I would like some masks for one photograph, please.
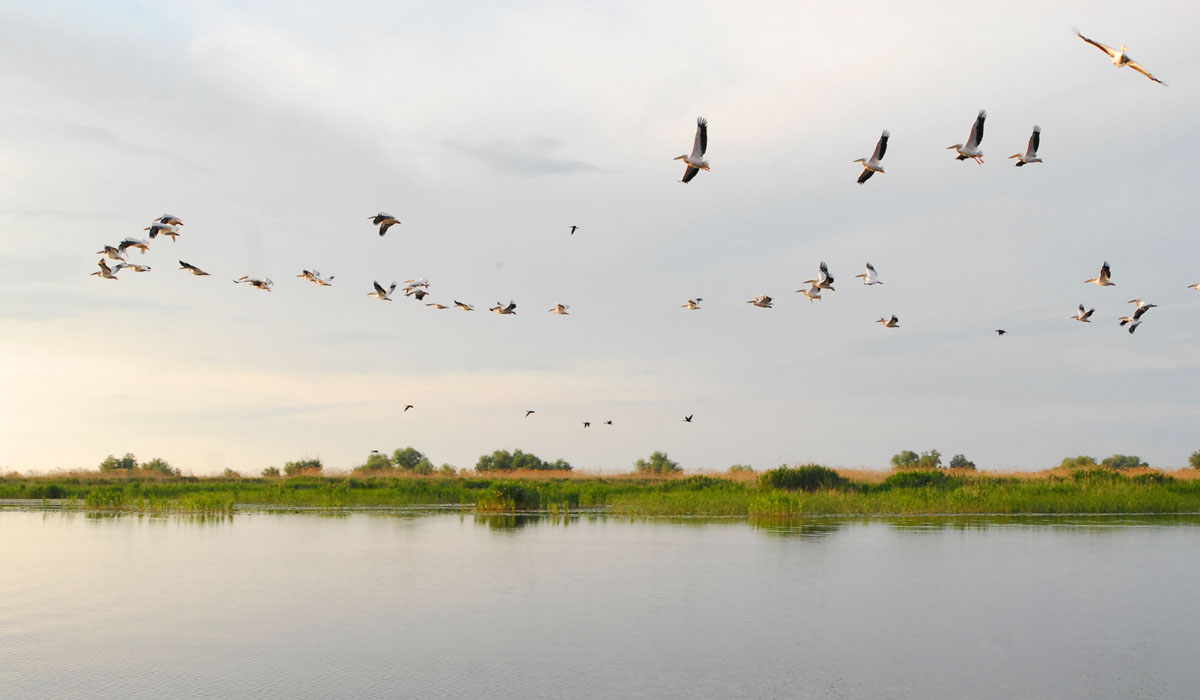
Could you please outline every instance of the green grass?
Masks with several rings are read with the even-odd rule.
[[[64,499],[67,507],[109,511],[176,512],[204,515],[230,515],[236,505],[328,508],[450,505],[483,512],[549,511],[556,514],[596,508],[615,513],[635,515],[698,515],[770,518],[815,515],[945,514],[1200,513],[1200,479],[1178,479],[1153,471],[1130,476],[1103,468],[1044,474],[1036,478],[936,471],[903,471],[873,482],[850,479],[815,465],[769,472],[756,481],[741,477],[692,476],[679,478],[606,477],[578,475],[385,477],[308,476],[279,479],[212,477],[116,477],[94,473],[39,477],[0,477],[0,499]]]

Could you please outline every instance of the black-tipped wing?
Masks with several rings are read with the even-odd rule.
[[[877,161],[882,160],[886,152],[888,140],[890,136],[890,131],[884,130],[877,144],[872,158]]]
[[[986,110],[980,110],[974,123],[971,130],[967,146],[976,147],[980,145],[984,136],[984,126],[987,115]]]
[[[1028,143],[1027,152],[1027,156],[1032,157],[1036,155],[1040,145],[1040,138],[1041,130],[1039,126],[1035,125]]]
[[[874,175],[874,171],[868,168],[864,168],[857,180],[857,184],[863,184],[868,180]]]
[[[1105,261],[1102,266],[1100,274],[1100,278],[1103,282],[1111,279],[1111,272],[1109,264]]]
[[[694,167],[688,166],[680,182],[686,183],[690,182],[698,173],[699,169]]]
[[[706,153],[707,147],[707,120],[700,116],[697,121],[697,131],[694,142],[692,156],[697,158],[701,157]]]
[[[377,294],[384,295],[388,292],[376,281],[372,283]]]

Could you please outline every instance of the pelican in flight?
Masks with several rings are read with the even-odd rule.
[[[418,288],[414,289],[405,289],[404,296],[411,296],[415,297],[418,301],[422,301],[428,294],[426,290]]]
[[[321,286],[332,286],[331,282],[336,276],[331,276],[327,279],[323,278],[320,272],[315,269],[311,270],[304,270],[297,277]]]
[[[108,258],[119,261],[126,261],[122,254],[123,251],[116,247],[105,245],[101,251],[97,251],[97,254],[103,255]]]
[[[814,284],[810,288],[797,290],[795,291],[809,298],[810,303],[814,300],[821,300],[821,288]]]
[[[1083,304],[1080,304],[1078,308],[1078,313],[1070,318],[1072,318],[1080,322],[1090,323],[1090,318],[1095,310],[1094,308],[1087,310]]]
[[[830,275],[826,263],[822,261],[819,266],[819,273],[817,277],[809,280],[805,280],[805,283],[811,284],[820,289],[827,289],[831,291],[836,291],[833,287],[834,277]]]
[[[548,310],[549,312],[554,313],[560,315],[569,315],[568,310],[569,306],[560,303],[556,303],[554,307]]]
[[[579,227],[575,225],[571,225],[570,228],[570,235],[573,235],[575,232]]]
[[[185,270],[196,276],[207,276],[210,274],[195,266],[180,260],[179,261],[181,270]]]
[[[884,130],[876,145],[874,152],[870,158],[864,158],[856,159],[854,162],[862,163],[864,169],[857,180],[858,184],[862,184],[872,177],[875,172],[886,173],[880,162],[886,153],[888,139],[890,135],[889,130]]]
[[[165,214],[154,220],[158,223],[170,226],[182,226],[183,224],[182,220],[175,216],[167,214]]]
[[[984,125],[987,114],[985,110],[980,110],[970,132],[969,138],[965,144],[957,144],[947,147],[947,150],[956,150],[958,154],[956,160],[972,159],[981,165],[983,153],[979,148],[984,135]]]
[[[1128,302],[1137,304],[1137,307],[1134,312],[1132,318],[1133,321],[1137,321],[1147,312],[1152,308],[1157,308],[1156,304],[1144,302],[1139,299],[1135,299]]]
[[[123,253],[129,248],[136,248],[140,250],[143,255],[147,252],[149,245],[148,241],[131,237],[125,237],[118,246],[118,249]]]
[[[1111,272],[1109,264],[1105,260],[1098,277],[1087,279],[1084,283],[1096,284],[1098,286],[1115,286],[1115,283],[1111,283]]]
[[[1189,285],[1187,288],[1192,289],[1194,289],[1200,291],[1200,282]]]
[[[118,278],[115,271],[110,268],[109,267],[103,257],[98,263],[100,269],[97,271],[92,273],[88,276],[97,276],[103,279],[117,280]]]
[[[1158,79],[1126,54],[1127,46],[1123,44],[1119,51],[1099,42],[1093,40],[1083,35],[1076,30],[1077,36],[1087,43],[1093,45],[1106,53],[1110,58],[1114,66],[1119,67],[1126,66],[1142,74],[1151,80],[1164,86],[1168,84]]]
[[[697,120],[697,129],[691,154],[685,154],[675,158],[674,160],[684,160],[687,167],[683,176],[681,182],[688,183],[698,174],[699,170],[710,171],[709,164],[704,158],[707,146],[707,121],[700,116]]]
[[[114,269],[114,272],[118,272],[122,269],[131,269],[135,272],[141,273],[142,272],[147,272],[151,270],[151,266],[145,266],[137,264],[126,263],[122,262],[117,264]]]
[[[386,291],[376,280],[373,283],[375,291],[367,294],[380,300],[391,301],[389,296],[395,289],[397,285],[394,281]]]
[[[179,233],[178,229],[172,225],[160,223],[155,223],[143,230],[149,231],[149,237],[153,239],[160,235],[168,236],[172,238],[173,242],[177,240]]]
[[[1033,130],[1028,142],[1026,151],[1009,156],[1009,159],[1018,159],[1016,166],[1017,168],[1029,163],[1040,163],[1043,161],[1036,155],[1039,147],[1041,130],[1039,125],[1034,125]]]
[[[380,211],[378,214],[368,218],[372,219],[374,224],[379,226],[379,235],[382,237],[392,225],[397,225],[401,223],[396,218],[389,214]]]
[[[1128,323],[1128,331],[1131,335],[1141,323],[1137,318],[1139,314],[1135,313],[1133,318],[1126,316],[1119,318],[1119,326],[1125,327]]]
[[[510,300],[507,306],[506,306],[497,301],[497,305],[489,309],[489,310],[502,315],[515,315],[516,304]]]
[[[756,295],[755,298],[746,302],[761,308],[773,308],[772,303],[772,297],[765,295]]]
[[[894,328],[899,327],[899,322],[897,316],[893,314],[889,319],[880,318],[876,321],[882,324],[887,328]]]
[[[455,300],[453,303],[454,307],[466,311],[473,311],[474,309],[473,305]]]
[[[700,310],[701,308],[699,304],[703,299],[699,297],[695,297],[697,298],[687,300],[687,303],[681,307],[690,310]]]
[[[535,413],[535,410],[526,410],[525,413],[524,417],[527,418],[532,414]]]
[[[862,279],[864,284],[869,286],[870,285],[882,284],[882,282],[878,280],[878,276],[876,271],[872,264],[868,262],[866,265],[866,272],[855,276],[857,278]]]
[[[450,307],[443,305],[439,303],[434,303],[426,303],[426,306],[432,307],[436,310],[441,310],[450,308]]]
[[[274,283],[268,278],[258,279],[244,275],[241,277],[234,280],[235,284],[244,282],[255,288],[269,292]]]

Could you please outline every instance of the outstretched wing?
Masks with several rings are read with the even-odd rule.
[[[1040,143],[1040,136],[1041,130],[1039,126],[1035,125],[1028,143],[1026,157],[1032,157],[1036,156]]]
[[[694,167],[688,166],[680,182],[686,183],[690,182],[698,173],[699,169]]]
[[[386,293],[385,289],[376,281],[373,281],[373,285],[376,292],[381,295],[385,295]]]
[[[1166,86],[1166,83],[1158,79],[1135,61],[1130,60],[1125,63],[1126,66],[1135,70],[1155,82]]]
[[[985,110],[980,110],[974,123],[971,130],[967,145],[969,147],[978,147],[982,141],[984,134],[984,124],[987,114]]]
[[[707,120],[700,116],[697,121],[697,129],[692,152],[690,158],[697,159],[701,159],[706,152],[707,146]]]
[[[1083,35],[1077,31],[1077,36],[1087,43],[1092,45],[1098,48],[1107,54],[1111,58],[1115,58],[1121,53],[1108,46],[1093,40]]]
[[[874,171],[868,168],[864,168],[857,180],[857,184],[863,184],[874,175]]]
[[[886,152],[888,140],[890,136],[890,132],[885,129],[882,133],[881,137],[877,143],[872,159],[878,161],[882,159]]]

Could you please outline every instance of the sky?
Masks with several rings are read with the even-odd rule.
[[[1007,3],[946,9],[943,3],[801,3],[349,2],[301,9],[288,2],[8,2],[0,3],[0,472],[93,468],[109,453],[162,458],[189,474],[259,470],[317,456],[331,470],[361,465],[370,450],[415,446],[436,463],[471,468],[482,453],[515,448],[591,470],[623,472],[658,449],[691,471],[801,463],[884,469],[899,450],[963,453],[982,469],[1042,469],[1073,455],[1136,454],[1157,467],[1180,468],[1200,445],[1200,303],[1200,244],[1196,233],[1195,126],[1200,108],[1197,51],[1188,34],[1200,10],[1182,3]],[[153,270],[97,279],[97,250],[135,235],[165,212],[183,218],[182,236],[130,257]],[[474,313],[368,298],[372,281],[430,280],[430,301],[474,303]],[[684,186],[676,156],[689,151],[699,115],[709,120],[708,171]],[[1120,68],[1073,35],[1073,27],[1100,42],[1121,46],[1170,87]],[[983,165],[957,160],[945,147],[965,140],[979,108],[988,110]],[[883,174],[855,183],[882,129],[892,131]],[[1132,337],[1115,323],[1135,296],[1158,304]],[[825,261],[837,281],[818,303],[795,294]],[[1042,127],[1041,164],[1012,168],[1035,123]],[[380,238],[368,218],[385,210],[403,222]],[[323,289],[294,277],[312,267],[336,279]],[[229,282],[243,275],[271,277],[272,293]],[[1108,260],[1116,287],[1083,285]],[[866,287],[853,278],[871,261],[885,284]],[[1096,309],[1091,325],[1070,320],[1080,302]],[[176,269],[181,258],[213,274],[197,278]],[[512,299],[518,315],[501,317],[485,309]],[[762,293],[777,300],[769,311],[744,303]],[[546,313],[558,302],[571,306],[567,317]],[[874,323],[896,313],[897,330]],[[702,311],[679,308],[699,295]]]

